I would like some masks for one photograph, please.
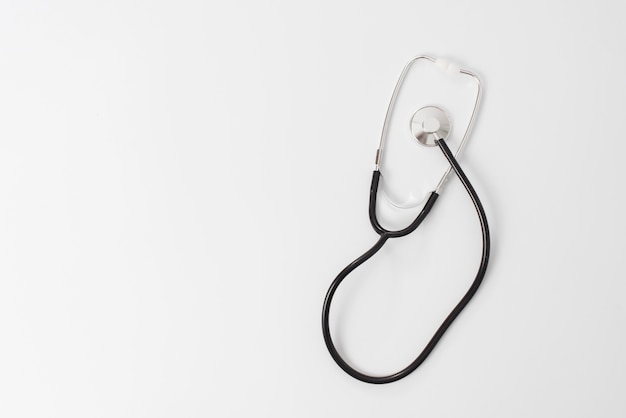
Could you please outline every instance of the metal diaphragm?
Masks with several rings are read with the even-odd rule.
[[[451,127],[450,121],[448,116],[444,110],[435,106],[428,106],[417,110],[411,119],[410,126],[412,134],[420,144],[427,146],[436,146],[435,141],[439,139],[446,139],[450,133]]]

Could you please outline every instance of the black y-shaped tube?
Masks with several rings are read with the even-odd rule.
[[[329,318],[331,303],[337,289],[343,280],[354,270],[378,252],[389,238],[395,238],[407,235],[414,231],[421,223],[430,211],[438,196],[437,192],[432,192],[422,210],[415,220],[406,228],[396,231],[390,231],[383,228],[377,220],[376,211],[376,199],[380,176],[380,171],[374,171],[370,192],[369,213],[371,224],[380,237],[374,246],[343,269],[331,284],[325,297],[322,313],[322,327],[324,339],[330,354],[337,364],[349,375],[364,382],[375,384],[381,384],[390,383],[402,379],[417,369],[429,355],[451,324],[470,301],[478,289],[485,275],[488,263],[490,250],[490,235],[486,216],[479,198],[451,151],[443,139],[435,141],[447,159],[468,193],[475,207],[480,221],[483,243],[481,261],[479,268],[474,280],[466,293],[446,318],[421,352],[413,362],[399,372],[385,376],[372,376],[361,373],[352,367],[340,356],[333,343],[330,332]]]

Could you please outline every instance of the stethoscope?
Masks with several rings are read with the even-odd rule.
[[[349,375],[364,382],[375,384],[390,383],[404,378],[420,366],[432,351],[448,328],[469,302],[477,291],[483,279],[487,268],[490,250],[490,236],[486,216],[478,195],[458,163],[457,158],[465,144],[475,118],[481,95],[481,84],[479,78],[471,71],[457,67],[447,61],[427,56],[417,56],[407,63],[395,87],[386,115],[380,142],[376,157],[369,195],[369,219],[374,230],[379,236],[378,241],[367,251],[343,269],[330,285],[324,301],[322,315],[322,327],[325,343],[334,361]],[[331,336],[329,321],[331,304],[338,287],[349,274],[379,251],[389,239],[403,237],[415,231],[429,213],[437,200],[441,188],[453,169],[469,195],[478,214],[482,233],[482,252],[480,265],[477,273],[469,289],[442,323],[416,359],[401,371],[385,376],[371,376],[360,372],[348,364],[337,351]],[[443,108],[436,106],[428,106],[418,109],[411,118],[409,125],[412,135],[419,144],[429,147],[439,147],[450,165],[434,190],[428,196],[419,214],[407,227],[397,230],[386,230],[378,221],[376,206],[379,184],[381,176],[380,165],[389,122],[400,90],[407,74],[412,65],[421,59],[435,64],[448,73],[471,77],[477,85],[477,90],[471,117],[456,153],[452,152],[445,141],[449,135],[451,126],[450,120]]]

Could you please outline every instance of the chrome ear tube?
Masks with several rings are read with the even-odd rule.
[[[486,215],[476,192],[458,163],[457,159],[465,145],[475,119],[482,92],[480,80],[473,72],[459,67],[447,61],[423,55],[414,58],[405,66],[395,87],[385,118],[379,146],[376,153],[375,168],[372,177],[369,202],[369,216],[372,227],[379,236],[378,241],[367,251],[344,268],[332,282],[325,297],[322,312],[322,332],[328,351],[338,366],[351,376],[364,382],[376,384],[390,383],[402,379],[417,369],[429,355],[448,328],[476,293],[485,275],[488,263],[490,250],[490,235]],[[469,289],[448,315],[414,361],[398,372],[385,376],[370,376],[355,369],[340,355],[333,342],[330,327],[330,318],[331,304],[337,288],[348,275],[378,252],[388,239],[406,236],[416,230],[433,208],[443,185],[453,170],[466,190],[475,207],[480,222],[482,235],[482,250],[480,266]],[[436,186],[421,203],[421,210],[410,224],[403,229],[389,230],[382,226],[378,219],[376,206],[381,177],[382,161],[393,111],[408,72],[415,63],[421,61],[430,62],[446,73],[471,78],[476,84],[476,92],[472,110],[456,151],[452,152],[446,142],[452,129],[451,119],[447,111],[441,106],[435,104],[423,106],[413,110],[412,114],[408,116],[404,126],[408,135],[422,147],[439,147],[448,164],[447,168]]]
[[[453,156],[458,159],[467,142],[473,125],[475,121],[482,94],[482,84],[478,76],[473,72],[467,69],[463,69],[456,65],[445,59],[439,59],[426,55],[420,55],[410,60],[405,66],[396,84],[386,113],[378,149],[376,153],[375,166],[375,170],[380,170],[385,144],[388,136],[388,130],[392,113],[396,104],[398,97],[408,73],[412,66],[422,61],[431,63],[443,71],[451,75],[458,74],[470,78],[476,85],[476,93],[470,118],[458,147]],[[434,190],[438,192],[446,181],[452,170],[452,166],[449,166],[439,181]],[[422,109],[418,109],[411,123],[412,128],[415,118]],[[435,106],[427,106],[430,107],[435,107],[444,113],[446,111]],[[434,146],[434,141],[430,141],[428,145]],[[449,124],[449,118],[446,113],[446,117]]]

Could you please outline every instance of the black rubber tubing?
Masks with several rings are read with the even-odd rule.
[[[488,263],[490,251],[490,235],[487,219],[479,197],[444,140],[442,139],[436,142],[471,198],[479,218],[482,234],[482,250],[481,261],[476,275],[469,289],[442,323],[417,358],[405,368],[393,374],[385,376],[371,376],[360,372],[353,368],[340,356],[333,343],[330,331],[329,319],[331,303],[334,295],[341,282],[354,270],[378,252],[389,238],[401,237],[409,234],[417,228],[429,213],[438,197],[438,193],[432,192],[422,210],[415,220],[406,228],[396,231],[389,231],[383,228],[377,220],[376,211],[376,199],[380,176],[379,170],[374,171],[370,191],[369,213],[371,225],[381,238],[366,252],[343,269],[330,285],[324,301],[322,312],[322,329],[325,342],[329,352],[333,359],[347,374],[363,382],[374,384],[385,384],[400,380],[413,372],[422,364],[432,351],[446,331],[476,293],[485,275]]]

